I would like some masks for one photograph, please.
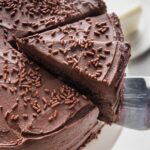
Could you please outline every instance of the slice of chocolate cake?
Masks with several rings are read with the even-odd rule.
[[[116,120],[118,116],[119,107],[121,103],[123,92],[123,84],[125,68],[129,59],[130,55],[130,45],[124,41],[124,37],[123,36],[118,18],[115,14],[110,15],[106,14],[105,15],[94,17],[89,17],[84,20],[48,31],[25,38],[21,39],[22,40],[17,39],[19,49],[23,50],[27,55],[35,60],[42,65],[47,68],[53,73],[62,77],[68,82],[74,85],[78,89],[85,94],[90,96],[95,104],[100,108],[100,113],[99,118],[109,123]]]
[[[104,2],[101,0],[48,0],[1,0],[0,3],[0,25],[7,28],[7,29],[11,29],[16,35],[20,37],[21,36],[27,35],[39,32],[45,30],[60,26],[61,25],[79,20],[84,18],[88,16],[91,16],[105,13],[106,12],[106,8]]]
[[[18,52],[14,49],[4,40],[3,31],[4,30],[0,29],[0,98],[0,150],[41,150],[41,148],[44,150],[58,150],[61,146],[61,150],[76,150],[80,148],[90,137],[91,140],[91,135],[96,134],[100,131],[104,124],[103,122],[99,122],[97,119],[99,112],[97,108],[83,95],[80,94],[73,89],[67,86],[63,83],[32,62],[27,59],[26,56]]]

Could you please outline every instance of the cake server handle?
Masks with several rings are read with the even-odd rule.
[[[122,105],[120,117],[118,122],[116,123],[118,124],[124,127],[125,127],[137,130],[146,130],[150,129],[150,77],[127,77],[125,80],[125,89],[123,107]]]

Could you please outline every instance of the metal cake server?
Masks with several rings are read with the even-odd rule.
[[[120,119],[119,120],[116,124],[118,124],[124,127],[125,127],[137,130],[146,130],[150,129],[150,77],[127,77],[125,80],[125,89],[123,106],[122,106]]]

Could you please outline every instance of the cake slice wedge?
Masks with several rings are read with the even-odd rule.
[[[123,95],[123,87],[125,71],[126,66],[130,56],[130,45],[124,41],[124,37],[123,36],[118,18],[115,14],[109,15],[104,13],[104,15],[93,17],[89,17],[73,24],[66,25],[57,29],[51,30],[32,36],[21,39],[16,39],[19,49],[21,50],[37,62],[49,70],[54,74],[62,77],[64,81],[65,81],[85,94],[91,98],[95,104],[99,107],[100,111],[99,118],[109,123],[116,121],[118,116],[119,107],[120,107]]]

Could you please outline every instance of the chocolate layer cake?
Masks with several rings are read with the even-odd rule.
[[[104,121],[108,123],[115,122],[119,116],[119,112],[123,95],[124,71],[130,56],[130,45],[125,42],[118,17],[114,14],[107,14],[105,3],[101,0],[0,0],[0,93],[0,150],[77,150],[94,138],[104,125]],[[8,43],[11,39],[13,47]],[[43,70],[44,66],[49,72]],[[30,60],[36,61],[36,64]],[[15,37],[13,41],[11,37]]]
[[[99,122],[97,119],[99,112],[97,108],[83,95],[80,94],[57,79],[55,78],[37,65],[29,60],[28,60],[26,56],[18,52],[9,45],[4,39],[3,33],[6,34],[6,30],[0,29],[0,98],[0,150],[34,150],[32,149],[41,150],[60,150],[77,150],[85,143],[100,131],[104,124],[103,122]]]
[[[56,27],[68,23],[73,22],[86,17],[105,13],[106,12],[106,8],[104,2],[100,0],[47,0],[1,0],[0,3],[0,25],[7,28],[12,30],[17,36],[22,36],[31,34]]]
[[[100,109],[100,113],[99,118],[109,123],[116,121],[118,114],[119,107],[122,99],[124,74],[125,68],[129,59],[130,55],[130,45],[124,41],[124,39],[118,18],[115,14],[109,15],[104,13],[104,15],[93,17],[89,17],[85,19],[72,24],[70,24],[32,36],[17,40],[19,48],[24,51],[27,55],[35,60],[42,65],[47,68],[53,73],[62,77],[68,84],[68,80],[75,87],[85,94],[91,97],[93,101]]]

